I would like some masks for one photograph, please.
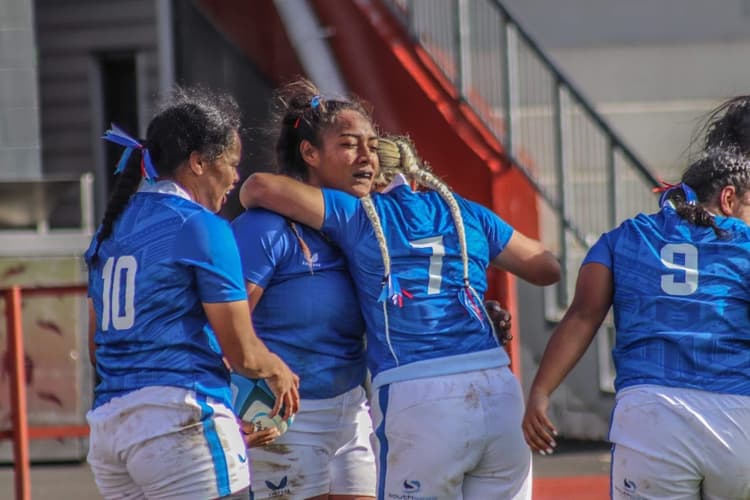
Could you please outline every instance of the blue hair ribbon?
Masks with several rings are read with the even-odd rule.
[[[314,96],[313,96],[310,103],[310,107],[313,109],[317,108],[321,103],[322,98],[320,95],[316,95]]]
[[[115,170],[115,174],[121,173],[124,169],[133,151],[137,149],[141,152],[141,173],[143,177],[149,184],[153,184],[158,176],[158,174],[152,162],[148,149],[135,139],[114,124],[111,124],[111,128],[105,132],[101,139],[126,147],[118,162]]]
[[[671,203],[669,199],[669,194],[675,190],[678,189],[682,190],[685,196],[686,203],[693,205],[697,204],[698,200],[696,193],[692,188],[683,182],[673,184],[660,180],[662,186],[656,187],[652,189],[652,192],[657,192],[661,193],[659,200],[659,207],[662,208],[666,205]]]

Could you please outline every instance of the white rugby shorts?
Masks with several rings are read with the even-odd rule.
[[[300,410],[286,433],[267,446],[249,449],[253,481],[252,488],[254,500],[277,498],[296,500],[325,494],[340,495],[375,496],[375,461],[372,449],[372,425],[364,390],[359,386],[339,396],[322,400],[304,399],[300,401]]]
[[[238,423],[232,411],[221,403],[198,395],[193,391],[175,387],[155,386],[144,388],[116,398],[89,412],[87,418],[90,428],[90,444],[88,458],[98,489],[105,498],[202,500],[229,497],[248,498],[249,466],[246,451]]]
[[[442,376],[395,382],[378,388],[373,395],[373,421],[375,428],[378,471],[378,498],[415,498],[437,500],[461,498],[467,500],[508,499],[531,500],[531,453],[523,438],[521,427],[524,406],[520,384],[507,366]]]
[[[626,388],[618,392],[612,416],[609,438],[613,444],[611,474],[612,499],[709,500],[750,499],[750,397],[652,385],[641,385]]]

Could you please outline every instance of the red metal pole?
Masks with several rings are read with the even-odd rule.
[[[25,361],[23,339],[21,303],[21,289],[17,285],[5,291],[8,344],[12,362],[10,381],[13,438],[14,460],[15,498],[19,500],[31,500],[29,434],[27,412]]]

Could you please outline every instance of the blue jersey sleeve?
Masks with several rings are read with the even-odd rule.
[[[361,202],[358,198],[341,191],[330,189],[322,189],[325,209],[324,221],[321,230],[344,250],[356,246],[363,236],[364,225],[362,223],[363,215]]]
[[[232,227],[239,249],[244,279],[265,289],[271,280],[279,263],[279,259],[285,254],[288,241],[286,228],[287,224],[286,219],[279,215],[262,209],[250,209],[237,217],[232,223]]]
[[[487,237],[489,245],[489,259],[491,260],[504,250],[514,231],[514,228],[486,207],[478,203],[469,200],[465,200],[475,213]]]
[[[226,221],[215,215],[206,211],[200,211],[188,218],[175,239],[175,249],[176,261],[194,269],[200,302],[215,303],[242,300],[247,298],[238,249],[231,229]]]
[[[599,263],[611,269],[613,268],[612,255],[612,248],[610,242],[610,233],[603,233],[597,241],[589,250],[581,265],[584,265],[590,263]]]

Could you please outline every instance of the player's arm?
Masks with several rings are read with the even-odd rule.
[[[580,269],[574,297],[570,306],[547,343],[540,365],[531,387],[522,426],[526,441],[533,450],[550,453],[555,446],[554,436],[557,431],[547,416],[550,395],[559,385],[580,359],[592,341],[612,304],[613,296],[613,278],[610,268],[597,262],[585,264]]]
[[[254,424],[240,421],[240,425],[247,448],[265,446],[272,443],[280,434],[276,427],[271,427],[267,429],[259,430],[255,428]],[[247,280],[246,285],[251,316],[255,308],[262,297],[264,288]],[[280,398],[277,397],[275,405],[271,414],[277,413],[280,409]],[[269,385],[272,391],[276,394],[276,388]]]
[[[270,210],[319,230],[323,226],[325,211],[323,196],[320,188],[314,187],[283,175],[264,173],[253,173],[242,185],[239,193],[240,201],[245,208],[260,207]]]
[[[88,326],[88,343],[89,359],[92,366],[96,366],[96,356],[95,351],[96,347],[95,340],[95,336],[97,323],[97,319],[93,301],[90,297],[88,300],[88,315],[89,319]]]
[[[246,283],[246,287],[248,295],[249,308],[252,316],[255,308],[261,299],[264,292],[264,288],[254,283],[247,281]]]
[[[299,410],[299,379],[279,357],[270,351],[257,336],[252,324],[247,300],[202,304],[224,354],[232,369],[245,377],[266,379],[277,398],[277,405],[271,415],[275,415],[281,406],[285,404],[285,413],[282,417],[286,419]]]
[[[502,251],[491,260],[492,265],[509,272],[532,284],[541,286],[553,284],[560,280],[561,270],[559,262],[555,256],[538,241],[527,237],[517,231],[513,231],[512,236]]]

